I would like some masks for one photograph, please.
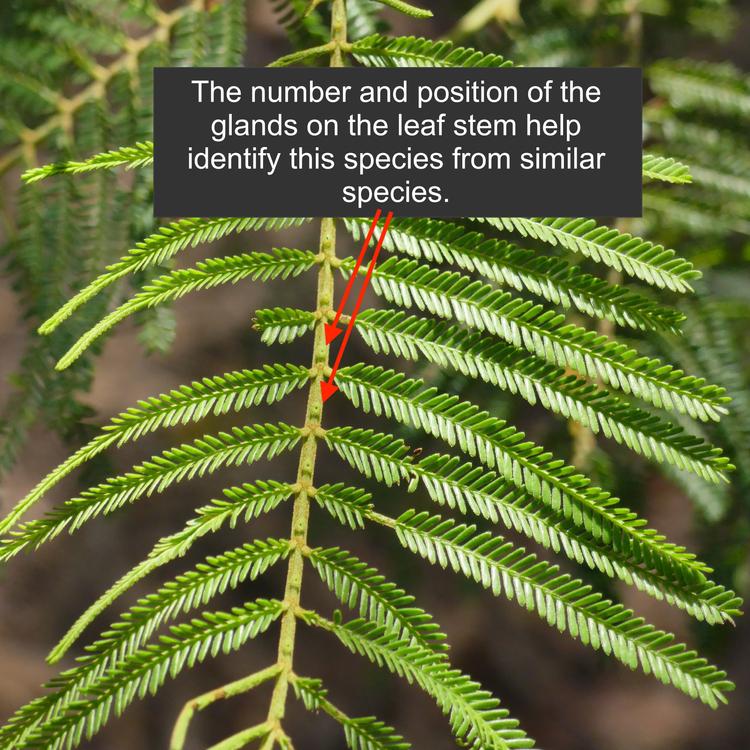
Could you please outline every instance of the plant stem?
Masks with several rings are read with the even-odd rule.
[[[203,0],[192,0],[171,12],[157,11],[154,18],[155,25],[154,29],[136,38],[126,39],[124,53],[107,66],[98,66],[94,72],[94,80],[79,92],[69,97],[59,95],[56,104],[56,112],[35,128],[24,128],[19,134],[20,144],[6,152],[0,160],[0,174],[4,173],[20,159],[24,160],[25,166],[29,168],[37,166],[36,150],[56,129],[61,128],[65,131],[70,131],[73,125],[73,116],[85,105],[104,96],[108,84],[121,72],[136,69],[138,60],[142,52],[155,42],[168,40],[174,26],[190,12],[204,12]]]
[[[280,670],[277,664],[265,669],[218,688],[212,690],[187,702],[183,708],[175,724],[170,743],[170,750],[183,750],[191,720],[196,713],[201,711],[214,703],[249,691],[276,676]]]
[[[254,740],[267,735],[270,731],[269,723],[265,722],[254,727],[242,731],[210,747],[209,750],[239,750]]]
[[[459,21],[447,36],[448,39],[457,41],[479,32],[494,21],[500,25],[513,24],[520,22],[520,0],[479,0]]]
[[[316,326],[312,366],[316,374],[311,382],[305,418],[306,435],[301,449],[296,483],[297,493],[294,503],[290,540],[293,548],[289,559],[284,601],[287,608],[282,618],[278,651],[278,664],[280,671],[272,696],[268,719],[273,727],[278,727],[284,715],[289,678],[292,671],[298,609],[300,605],[300,599],[310,506],[310,492],[314,477],[315,463],[323,410],[323,403],[320,385],[328,365],[328,347],[326,343],[324,323],[333,303],[333,274],[330,262],[335,255],[335,225],[333,219],[326,219],[321,222],[320,248],[323,259],[318,275],[317,310],[320,316]]]
[[[285,67],[295,65],[310,58],[333,52],[336,48],[336,43],[332,41],[323,45],[294,52],[279,58],[267,67]]]
[[[318,276],[316,310],[318,317],[315,332],[312,366],[315,375],[311,382],[305,418],[306,435],[301,449],[297,477],[297,493],[294,503],[290,540],[293,548],[289,559],[284,601],[287,608],[281,620],[277,663],[280,670],[271,699],[267,722],[274,736],[280,729],[285,710],[290,678],[293,673],[293,660],[298,612],[299,608],[309,521],[311,489],[314,477],[318,438],[322,431],[323,400],[320,386],[329,364],[329,348],[325,339],[325,323],[334,303],[334,284],[332,263],[335,259],[336,231],[334,219],[326,218],[321,221],[320,252],[322,259]],[[330,67],[344,67],[342,45],[346,43],[347,25],[345,0],[332,0],[331,40],[334,45],[330,61]],[[274,741],[271,736],[265,744],[273,746]]]
[[[332,0],[331,14],[332,18],[331,23],[331,41],[336,45],[331,57],[330,63],[330,67],[344,67],[343,47],[347,44],[347,20],[345,0]]]

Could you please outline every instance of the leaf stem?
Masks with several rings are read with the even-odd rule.
[[[94,80],[79,92],[69,97],[62,95],[56,101],[56,112],[35,128],[24,128],[19,136],[21,143],[4,154],[0,162],[0,175],[4,173],[22,158],[28,168],[37,166],[36,152],[38,147],[59,128],[66,130],[72,127],[73,117],[82,107],[94,100],[103,98],[108,84],[121,72],[135,70],[141,53],[154,43],[167,40],[176,24],[190,13],[198,13],[204,11],[203,0],[192,0],[170,12],[158,11],[154,17],[155,28],[139,37],[125,40],[123,54],[107,66],[96,67]]]
[[[170,742],[170,750],[183,750],[189,729],[190,723],[196,714],[216,702],[236,696],[251,690],[276,676],[279,671],[279,666],[275,664],[272,666],[210,691],[188,701],[184,706],[175,724]],[[263,725],[267,732],[267,724]]]
[[[289,560],[284,600],[287,609],[281,620],[277,663],[280,671],[272,694],[267,723],[272,729],[266,744],[272,747],[274,743],[273,735],[278,735],[284,715],[290,679],[293,673],[293,661],[298,612],[299,608],[309,521],[311,492],[314,475],[318,440],[320,436],[323,411],[321,384],[329,363],[329,349],[325,337],[325,322],[334,305],[334,281],[332,269],[336,248],[336,229],[333,217],[321,220],[320,253],[323,259],[318,274],[315,335],[312,362],[312,368],[316,375],[311,381],[304,424],[308,431],[301,448],[297,478],[298,491],[294,503],[290,541],[293,547]],[[331,41],[333,45],[330,61],[330,67],[344,67],[342,45],[346,43],[347,27],[345,0],[332,0]]]
[[[323,45],[294,52],[279,58],[267,66],[271,68],[291,66],[309,59],[315,57],[330,53],[334,51],[336,47],[336,43],[331,41]]]
[[[246,746],[252,741],[270,734],[271,728],[267,722],[266,722],[244,730],[216,744],[211,746],[208,750],[237,750]]]
[[[329,262],[324,262],[318,272],[317,311],[322,314],[316,325],[312,367],[316,374],[311,382],[305,417],[306,436],[301,449],[296,484],[299,489],[295,498],[292,519],[290,542],[293,548],[289,560],[284,600],[287,609],[282,618],[278,650],[278,666],[280,670],[273,693],[269,710],[268,721],[274,728],[278,727],[284,715],[289,679],[292,669],[296,630],[296,613],[300,605],[300,599],[310,508],[310,493],[314,476],[316,455],[323,410],[322,392],[320,386],[329,359],[328,348],[325,339],[325,312],[332,308],[334,287],[332,270]],[[335,255],[335,225],[333,219],[326,218],[321,221],[320,249],[325,258],[329,259]]]

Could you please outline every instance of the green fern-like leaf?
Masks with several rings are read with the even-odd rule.
[[[474,328],[494,334],[518,347],[525,348],[554,365],[571,368],[594,379],[600,378],[607,383],[661,407],[673,409],[701,419],[718,419],[726,410],[724,388],[705,384],[702,379],[690,376],[659,361],[641,356],[637,351],[595,332],[567,323],[564,316],[496,289],[456,272],[442,272],[411,260],[388,258],[372,273],[372,285],[375,291],[389,301],[404,307],[417,306],[443,318],[456,319]],[[346,262],[343,267],[349,268],[352,263]]]
[[[674,251],[648,241],[596,223],[589,219],[545,218],[499,218],[479,220],[505,231],[512,232],[578,253],[654,286],[678,292],[686,292],[692,289],[690,282],[700,277],[700,272],[688,261],[677,256]]]
[[[241,517],[246,522],[274,509],[281,503],[289,499],[294,492],[294,486],[271,480],[245,484],[224,490],[222,499],[215,499],[195,511],[195,517],[188,521],[184,529],[161,539],[155,546],[149,556],[149,560],[161,563],[184,555],[198,538],[218,530],[227,523],[233,529]]]
[[[352,466],[366,476],[390,487],[408,480],[410,492],[414,490],[420,475],[416,467],[418,463],[412,459],[409,447],[404,441],[388,434],[375,432],[375,430],[349,427],[334,427],[327,430],[325,434],[326,444]],[[370,509],[369,502],[365,507]]]
[[[308,708],[338,721],[353,750],[407,750],[409,743],[375,717],[352,718],[332,703],[321,681],[294,674],[299,621],[333,634],[351,651],[421,687],[446,715],[459,745],[480,750],[534,747],[496,698],[451,665],[441,629],[408,593],[346,550],[315,547],[308,516],[322,508],[342,526],[359,532],[377,523],[406,550],[522,605],[559,630],[714,707],[733,689],[724,672],[590,586],[496,535],[497,524],[573,561],[710,623],[733,622],[742,604],[736,594],[708,579],[711,568],[655,530],[603,488],[482,407],[384,367],[331,360],[329,323],[355,324],[337,313],[333,272],[354,273],[354,259],[336,256],[337,222],[323,218],[318,251],[259,249],[225,257],[207,251],[190,267],[174,268],[171,261],[185,249],[242,232],[300,227],[307,219],[184,219],[157,229],[142,207],[151,190],[151,169],[134,170],[121,184],[115,172],[152,163],[150,69],[155,65],[224,66],[242,63],[245,0],[187,4],[169,12],[144,2],[70,0],[61,11],[34,0],[28,12],[33,34],[21,23],[0,46],[0,92],[19,113],[0,120],[1,172],[25,159],[30,166],[19,204],[21,230],[7,253],[26,316],[55,338],[37,342],[25,359],[22,415],[1,432],[17,441],[40,413],[60,433],[81,420],[82,409],[59,406],[87,387],[91,343],[136,312],[148,346],[163,351],[174,330],[166,305],[201,289],[253,279],[264,282],[316,271],[318,293],[307,311],[277,307],[253,313],[263,343],[288,343],[313,330],[311,365],[270,365],[204,379],[140,403],[120,415],[45,478],[0,523],[0,562],[179,482],[232,466],[242,467],[299,446],[296,480],[243,483],[195,510],[184,525],[161,539],[80,615],[49,656],[57,662],[94,620],[152,572],[186,555],[206,536],[293,503],[289,538],[254,541],[207,559],[141,598],[88,647],[75,665],[50,682],[47,694],[20,709],[0,731],[0,747],[72,750],[137,698],[160,689],[166,679],[221,651],[229,653],[280,619],[276,663],[188,700],[178,717],[169,747],[185,750],[195,713],[273,680],[267,720],[221,740],[213,750],[235,750],[260,739],[264,750],[293,749],[284,722],[289,685]],[[394,355],[513,394],[614,441],[647,459],[722,487],[730,460],[709,442],[718,436],[738,465],[741,487],[747,473],[740,395],[737,415],[727,415],[728,394],[743,392],[727,331],[736,322],[667,295],[689,292],[699,273],[690,261],[659,243],[660,236],[689,253],[706,247],[679,235],[686,226],[730,253],[729,232],[744,232],[750,195],[746,138],[739,128],[749,90],[746,78],[731,67],[685,63],[658,65],[649,73],[658,98],[647,106],[647,141],[655,149],[642,158],[647,224],[657,233],[649,240],[581,218],[395,219],[384,241],[388,257],[374,270],[372,289],[395,305],[423,311],[364,310],[355,322],[365,344],[378,354]],[[334,68],[350,59],[369,67],[500,68],[513,64],[497,55],[424,38],[381,36],[380,5],[420,18],[431,13],[404,0],[273,0],[293,50],[274,66],[309,65],[328,56]],[[304,415],[296,423],[240,426],[172,448],[63,502],[40,519],[22,522],[24,514],[64,477],[104,451],[160,430],[278,400],[303,387],[309,388]],[[464,516],[458,521],[411,509],[396,519],[383,514],[372,493],[340,482],[318,485],[322,444],[375,485],[401,491]],[[457,454],[423,453],[396,436],[365,427],[328,426],[326,401],[337,386],[355,409],[444,442]],[[283,559],[288,564],[284,595],[175,625],[179,618],[254,579]],[[363,618],[348,623],[303,609],[302,583],[312,567],[340,603]],[[545,59],[576,42],[583,65],[593,31],[576,38],[571,13],[561,36],[538,34]],[[62,42],[49,58],[23,51],[29,39]],[[49,149],[55,162],[37,169],[32,151]],[[532,43],[517,45],[525,63],[541,55]],[[359,241],[369,220],[343,222]],[[550,10],[540,6],[527,19],[535,28]],[[56,358],[64,369],[86,351],[87,357],[63,374],[52,371]],[[627,340],[615,326],[637,330],[637,343]],[[527,32],[507,27],[513,44]],[[657,288],[643,290],[620,274]],[[600,279],[601,265],[619,272]],[[18,8],[0,14],[14,21]]]
[[[293,365],[273,365],[261,369],[237,371],[198,381],[167,393],[141,402],[116,417],[94,438],[51,472],[0,521],[0,533],[4,533],[53,487],[74,470],[112,446],[120,446],[161,428],[201,420],[210,414],[219,415],[234,410],[238,411],[255,404],[276,402],[292,391],[303,386],[309,380],[309,372],[304,368]]]
[[[125,574],[84,611],[50,654],[49,661],[58,661],[67,651],[91,622],[138,582],[158,568],[187,553],[196,541],[207,534],[214,533],[226,524],[233,528],[241,516],[246,523],[254,518],[272,510],[292,495],[293,487],[272,481],[268,482],[260,481],[253,484],[248,484],[224,490],[224,500],[214,500],[209,504],[198,509],[194,518],[190,519],[182,530],[159,540],[147,557]]]
[[[414,606],[414,598],[395,585],[386,581],[376,570],[344,550],[333,548],[310,551],[310,561],[327,585],[344,604],[352,608],[358,608],[360,616],[378,624],[395,633],[400,637],[410,640],[432,650],[442,651],[446,649],[445,638],[429,614]]]
[[[356,530],[364,528],[367,515],[372,509],[371,496],[364,491],[348,487],[342,483],[330,485],[323,485],[317,489],[314,496],[317,503],[342,524]]]
[[[350,719],[343,725],[347,744],[353,750],[406,750],[411,747],[393,728],[373,717],[360,717]]]
[[[77,174],[106,169],[112,169],[123,166],[129,169],[139,168],[151,165],[153,161],[153,142],[140,142],[132,146],[128,146],[98,154],[83,161],[66,161],[31,169],[24,173],[23,178],[27,183],[33,183],[57,174]]]
[[[603,280],[588,274],[560,259],[517,248],[505,242],[490,239],[478,232],[470,231],[456,224],[428,219],[397,219],[392,222],[383,244],[386,249],[429,261],[454,264],[466,270],[475,271],[492,280],[520,291],[526,290],[551,302],[568,308],[572,306],[589,315],[613,320],[620,325],[648,330],[678,331],[683,317],[677,310],[665,307],[627,288],[609,284]],[[348,220],[347,225],[357,240],[366,232],[370,222]]]
[[[430,10],[419,7],[406,2],[403,0],[376,0],[376,2],[380,3],[408,16],[421,19],[431,18],[433,14]]]
[[[283,344],[288,343],[312,331],[317,319],[315,313],[289,308],[275,308],[271,309],[263,309],[256,311],[253,324],[255,329],[261,333],[261,340],[265,343],[270,345],[278,342]]]
[[[286,279],[297,276],[311,269],[316,264],[316,256],[312,252],[281,248],[268,253],[255,252],[248,254],[205,260],[192,269],[180,269],[160,277],[145,287],[142,291],[113,311],[81,337],[58,362],[58,369],[65,369],[101,336],[122,321],[141,310],[176,300],[193,291],[212,288],[224,284],[234,284],[246,278],[266,281],[277,278]]]
[[[455,46],[450,42],[413,37],[401,37],[391,38],[379,35],[374,35],[352,43],[351,53],[356,60],[366,66],[379,67],[478,67],[483,68],[512,66],[512,63],[498,55],[482,53],[474,49]]]
[[[418,428],[461,449],[553,509],[559,511],[619,552],[628,555],[631,560],[680,584],[702,583],[709,569],[683,548],[667,542],[662,535],[644,526],[641,520],[607,492],[592,486],[589,480],[530,441],[513,427],[455,396],[441,394],[436,388],[425,388],[422,381],[374,366],[358,365],[340,370],[337,380],[343,393],[359,408]]]
[[[85,699],[73,702],[66,712],[46,722],[41,723],[26,740],[26,747],[44,747],[50,750],[57,750],[79,744],[84,737],[90,738],[99,731],[112,712],[119,716],[134,699],[155,692],[168,677],[174,678],[185,668],[189,668],[221,652],[228,653],[239,648],[250,639],[265,631],[283,612],[283,604],[277,601],[259,600],[227,612],[206,613],[200,618],[185,624],[172,626],[169,635],[161,636],[157,643],[147,645],[119,661],[86,688]]]
[[[99,639],[89,646],[74,668],[67,670],[50,682],[47,687],[51,692],[18,710],[0,733],[0,741],[14,747],[24,746],[25,741],[43,724],[47,724],[73,710],[86,694],[87,690],[118,664],[134,656],[161,626],[181,614],[205,605],[218,594],[237,587],[246,580],[252,580],[287,555],[289,548],[288,540],[257,541],[208,559],[192,571],[181,575],[165,584],[156,592],[141,599],[105,631]]]
[[[124,474],[83,492],[79,497],[66,501],[43,518],[22,524],[0,543],[0,560],[7,560],[29,547],[35,548],[65,531],[72,532],[97,515],[107,515],[126,504],[157,492],[162,492],[176,482],[214,472],[223,466],[249,464],[264,457],[271,458],[279,453],[292,448],[299,442],[302,433],[296,428],[281,423],[277,425],[260,425],[252,427],[236,427],[230,432],[208,435],[189,444],[168,450]]]
[[[413,460],[410,449],[404,442],[391,435],[353,428],[332,428],[326,432],[326,443],[351,465],[367,477],[389,486],[407,482],[411,491],[421,482],[434,502],[466,514],[472,514],[525,535],[546,548],[565,554],[570,559],[631,585],[653,597],[683,609],[697,619],[713,623],[732,622],[740,613],[741,600],[731,591],[709,581],[700,584],[680,585],[660,573],[650,571],[630,560],[628,555],[613,549],[588,529],[532,497],[492,471],[448,455],[432,454],[419,461]],[[359,496],[366,515],[372,508],[367,494]],[[351,489],[339,492],[339,497],[356,491]]]
[[[685,165],[672,158],[653,154],[643,154],[642,169],[644,178],[651,180],[660,181],[678,184],[684,184],[692,182],[691,170]]]
[[[563,370],[506,344],[446,323],[438,323],[395,311],[383,310],[367,310],[358,319],[358,328],[366,342],[378,353],[393,353],[417,361],[424,358],[444,368],[450,368],[520,395],[531,404],[539,402],[552,411],[578,421],[591,429],[626,445],[634,451],[659,461],[667,461],[711,481],[722,479],[721,471],[726,465],[719,449],[713,448],[698,438],[648,412],[635,408],[625,401]]]
[[[517,722],[509,718],[507,710],[499,708],[499,702],[467,676],[452,668],[446,657],[399,638],[387,630],[365,620],[355,620],[345,624],[329,621],[309,611],[302,616],[310,624],[331,632],[350,650],[363,656],[379,666],[384,666],[394,673],[417,685],[434,698],[449,720],[456,737],[467,746],[475,748],[505,750],[511,748],[531,748],[535,745],[517,726]]]
[[[501,594],[536,612],[552,626],[564,630],[584,643],[613,656],[632,668],[639,666],[646,672],[713,707],[726,700],[725,693],[734,687],[726,678],[726,673],[714,667],[681,644],[674,644],[674,637],[649,625],[622,606],[605,599],[586,585],[536,557],[489,533],[476,533],[476,528],[422,513],[408,511],[395,520],[395,531],[402,545],[431,562],[454,570],[478,582],[497,596]]]
[[[728,64],[712,64],[695,61],[681,60],[670,61],[664,60],[651,67],[649,71],[649,81],[657,93],[665,95],[674,107],[681,108],[706,108],[715,113],[743,117],[750,115],[750,81],[732,66]]]
[[[303,224],[308,219],[287,219],[224,218],[220,219],[184,219],[161,228],[149,237],[141,242],[119,261],[108,267],[106,271],[72,298],[64,305],[40,327],[40,333],[49,334],[80,307],[103,290],[124,276],[142,271],[153,266],[162,264],[186,248],[206,242],[213,242],[229,234],[253,230],[276,229]]]
[[[330,702],[327,697],[328,692],[322,685],[320,680],[295,676],[292,684],[297,696],[309,711],[317,712],[322,710],[340,724],[344,730],[347,745],[352,750],[410,750],[411,746],[402,736],[396,733],[394,729],[373,717],[364,717],[352,718],[348,716]]]

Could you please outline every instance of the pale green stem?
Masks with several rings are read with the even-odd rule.
[[[390,517],[371,510],[364,515],[369,520],[392,529],[396,528],[397,524],[396,520]]]
[[[277,663],[269,670],[264,671],[264,679],[276,678],[266,722],[237,734],[214,746],[209,750],[235,750],[260,737],[265,737],[261,750],[271,750],[280,738],[290,748],[291,744],[280,725],[284,717],[290,679],[292,674],[296,631],[307,542],[308,526],[318,441],[322,434],[323,402],[321,384],[329,368],[329,349],[325,337],[325,323],[333,309],[334,293],[333,265],[336,261],[336,229],[334,219],[326,218],[321,221],[320,244],[320,265],[317,284],[316,323],[312,363],[312,379],[308,396],[302,446],[299,459],[290,537],[291,551],[289,558],[284,598],[285,611],[281,619]],[[331,52],[330,67],[343,67],[347,29],[345,0],[332,0],[331,41],[322,47],[292,54],[274,64],[291,64],[324,51]],[[254,682],[252,675],[217,691],[212,691],[186,704],[174,730],[171,750],[182,750],[190,721],[196,712],[226,696],[220,691],[232,689],[243,693],[247,681]]]
[[[157,12],[154,16],[155,29],[139,37],[127,40],[123,55],[107,66],[98,67],[95,80],[79,92],[70,97],[60,96],[57,102],[55,113],[34,129],[24,129],[20,135],[20,144],[4,153],[0,163],[0,174],[4,173],[22,158],[28,168],[37,166],[36,152],[38,147],[58,129],[66,130],[72,126],[74,116],[84,105],[102,98],[108,84],[118,75],[135,67],[141,54],[152,44],[168,40],[174,26],[189,13],[204,11],[203,0],[192,0],[188,3],[170,12]]]
[[[259,750],[271,750],[277,745],[284,750],[294,750],[294,746],[290,737],[278,726],[273,732],[269,733]]]
[[[279,666],[275,665],[247,676],[228,684],[210,691],[187,702],[184,706],[175,724],[170,743],[170,750],[183,750],[186,740],[190,724],[196,713],[200,712],[215,702],[233,697],[249,691],[278,675]]]
[[[238,750],[246,746],[251,742],[267,735],[271,737],[269,733],[271,728],[267,721],[254,727],[242,731],[212,746],[207,750]]]
[[[268,722],[273,729],[263,746],[273,747],[284,717],[290,677],[292,673],[296,631],[307,540],[311,490],[314,478],[317,444],[322,429],[323,399],[320,385],[325,376],[329,360],[329,348],[325,339],[325,320],[333,308],[334,282],[331,262],[335,260],[336,228],[332,217],[321,220],[320,251],[322,261],[318,276],[316,313],[318,317],[315,333],[312,368],[315,375],[310,386],[305,419],[306,436],[301,449],[297,479],[298,492],[294,503],[290,541],[293,547],[289,560],[284,602],[287,608],[281,621],[278,651],[278,665],[280,669],[269,707]],[[344,67],[342,45],[346,43],[347,26],[345,0],[332,0],[331,40],[334,45],[330,62],[331,67]]]
[[[330,60],[330,67],[344,67],[343,47],[347,45],[347,17],[345,0],[332,0],[331,15],[332,19],[331,24],[331,40],[336,45]]]
[[[324,45],[314,47],[288,54],[272,62],[268,67],[284,67],[293,65],[311,58],[320,56],[333,52],[336,47],[336,43],[332,41]]]
[[[296,613],[299,606],[310,509],[310,493],[314,476],[318,439],[320,435],[323,404],[320,384],[324,377],[328,362],[328,347],[326,343],[324,323],[327,313],[333,306],[333,277],[330,261],[335,256],[335,225],[333,219],[322,219],[320,247],[323,258],[318,277],[317,310],[320,314],[316,328],[312,366],[315,376],[311,383],[308,399],[305,420],[306,435],[300,454],[296,486],[298,490],[294,503],[290,541],[293,547],[289,560],[284,600],[287,609],[282,618],[278,652],[278,663],[280,670],[272,697],[268,718],[273,727],[278,727],[284,715],[289,679],[292,669],[297,620]]]
[[[520,0],[481,0],[473,8],[464,15],[450,33],[447,38],[457,41],[477,33],[492,22],[500,24],[512,24],[520,22]]]

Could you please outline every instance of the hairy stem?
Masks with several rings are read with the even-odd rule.
[[[279,732],[284,715],[290,679],[293,673],[293,661],[297,621],[304,567],[304,553],[306,549],[312,485],[314,478],[317,444],[322,428],[323,402],[320,384],[325,376],[329,361],[329,349],[325,337],[325,323],[329,312],[333,309],[334,287],[332,263],[335,259],[336,239],[336,227],[332,217],[321,220],[320,247],[322,261],[318,276],[316,312],[318,316],[315,332],[312,366],[315,376],[311,382],[305,418],[306,435],[301,449],[297,478],[297,493],[294,503],[290,542],[294,546],[289,559],[284,601],[287,608],[282,618],[278,650],[278,666],[280,670],[271,699],[267,722],[272,728],[272,734]],[[346,43],[347,25],[345,0],[332,0],[331,40],[333,44],[330,67],[343,67],[344,63],[342,45]],[[266,743],[273,747],[274,741],[270,735]]]

